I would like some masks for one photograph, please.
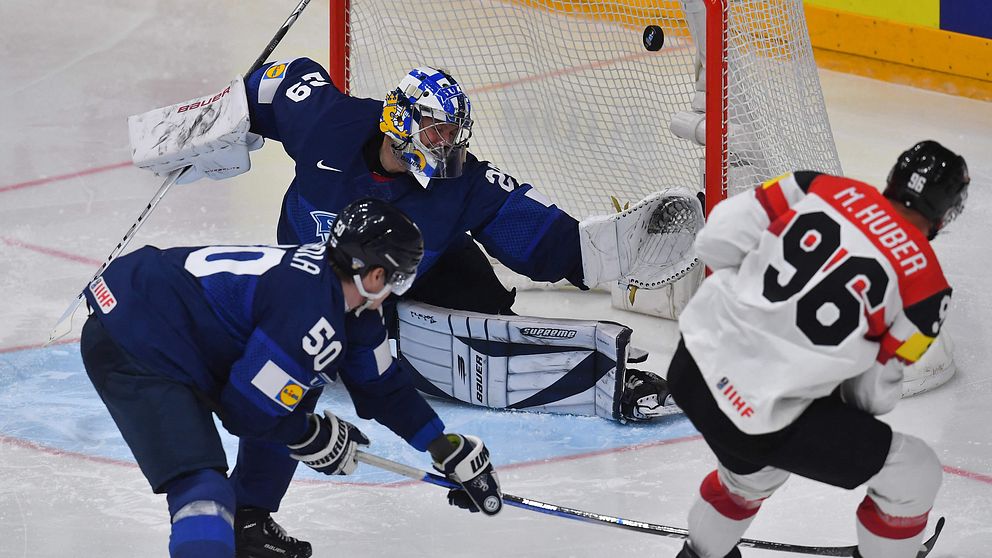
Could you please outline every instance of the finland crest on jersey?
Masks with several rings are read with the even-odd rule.
[[[319,238],[326,243],[329,239],[330,235],[332,231],[332,227],[337,217],[338,214],[324,211],[313,211],[309,213],[316,223],[316,229],[315,236]]]

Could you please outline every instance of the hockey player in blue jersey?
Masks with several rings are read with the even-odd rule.
[[[309,58],[269,64],[246,78],[246,92],[253,132],[280,142],[296,163],[296,173],[284,197],[278,228],[279,243],[311,243],[326,236],[337,209],[359,196],[375,196],[401,207],[424,232],[425,252],[417,282],[404,298],[438,308],[415,307],[411,312],[458,320],[490,317],[517,330],[527,330],[530,320],[517,328],[511,308],[515,293],[503,287],[477,242],[509,268],[536,281],[567,281],[583,290],[601,281],[586,276],[601,271],[594,258],[584,258],[579,223],[532,187],[467,151],[473,128],[470,100],[451,74],[431,67],[414,68],[383,101],[348,97],[331,84],[324,69]],[[476,405],[594,414],[624,420],[645,420],[666,413],[667,386],[662,378],[647,372],[626,370],[620,361],[616,376],[623,385],[621,390],[601,386],[598,404],[595,386],[609,366],[596,366],[591,372],[578,368],[551,375],[537,394],[471,393],[455,389],[456,366],[438,371],[441,376],[425,369],[418,344],[405,339],[400,321],[400,362],[416,373],[418,388],[433,395],[458,399]],[[484,386],[512,385],[513,381],[491,376],[504,368],[495,350],[486,355]],[[623,361],[627,343],[621,339],[606,359]],[[567,321],[551,321],[544,328],[571,329]],[[547,346],[548,339],[536,339],[535,346]],[[569,339],[572,349],[580,335]],[[609,327],[599,328],[601,338]],[[448,337],[459,338],[453,329]]]
[[[303,244],[325,240],[340,209],[357,198],[372,197],[395,204],[422,229],[425,249],[417,280],[396,312],[387,305],[387,318],[399,343],[398,361],[415,375],[417,387],[427,393],[482,406],[595,415],[622,420],[646,420],[668,412],[666,383],[654,374],[626,369],[630,329],[613,323],[513,317],[514,294],[501,284],[477,242],[509,268],[538,281],[565,280],[582,289],[624,278],[650,288],[687,271],[696,261],[691,253],[692,237],[703,219],[694,193],[671,189],[619,215],[577,221],[527,184],[467,151],[473,128],[471,103],[456,80],[444,71],[428,67],[414,69],[382,100],[355,98],[338,91],[319,64],[305,57],[268,64],[218,94],[131,118],[134,163],[160,173],[191,164],[208,177],[222,177],[248,170],[248,151],[259,136],[280,142],[295,164],[295,175],[285,195],[276,234],[280,243]],[[455,326],[427,347],[403,317],[430,315],[415,325],[478,323],[464,332]],[[507,362],[509,355],[529,357],[528,367],[548,372],[517,381],[507,376],[522,368]],[[468,358],[479,375],[470,390],[461,363]],[[499,340],[484,332],[495,328],[509,332]],[[178,130],[174,142],[162,140],[162,131]],[[565,365],[564,353],[588,355]],[[438,346],[450,347],[449,354],[439,360]],[[175,144],[175,154],[162,146]]]
[[[172,525],[171,557],[310,557],[312,545],[288,536],[272,518],[285,492],[298,460],[325,474],[349,474],[357,466],[355,450],[370,443],[357,427],[324,410],[320,415],[313,410],[323,386],[340,378],[361,417],[379,421],[420,451],[429,451],[438,470],[464,487],[448,494],[451,504],[492,515],[501,509],[499,485],[483,443],[476,437],[445,433],[442,422],[391,356],[379,307],[390,293],[401,294],[411,285],[424,250],[419,229],[398,210],[377,199],[357,201],[342,208],[327,241],[298,246],[218,246],[160,249],[147,246],[116,260],[84,293],[92,312],[82,331],[81,350],[87,372],[155,493],[166,493]],[[212,415],[242,441],[235,469],[227,477],[227,462]]]

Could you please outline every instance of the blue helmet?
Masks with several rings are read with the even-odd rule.
[[[380,130],[391,139],[394,151],[410,172],[425,188],[432,178],[455,178],[461,175],[472,126],[470,102],[458,83],[445,71],[429,67],[414,68],[402,80],[396,88],[386,95],[380,120]]]

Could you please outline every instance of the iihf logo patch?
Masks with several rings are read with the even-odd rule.
[[[729,383],[729,379],[727,377],[723,377],[717,382],[716,386],[718,390],[723,390],[724,387]]]
[[[324,211],[312,211],[310,213],[316,224],[316,231],[315,236],[323,242],[327,242],[331,234],[333,224],[336,220],[337,214]]]
[[[117,303],[116,298],[107,285],[103,277],[99,277],[88,286],[100,310],[105,314],[110,313],[116,307]]]

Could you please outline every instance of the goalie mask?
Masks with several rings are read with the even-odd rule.
[[[963,208],[970,179],[966,163],[962,157],[954,153],[935,141],[927,140],[918,143],[900,155],[889,175],[884,193],[886,197],[923,215],[931,222],[930,241],[947,224],[956,218]]]
[[[470,102],[454,78],[444,71],[429,67],[414,68],[402,80],[398,86],[386,95],[380,120],[380,130],[391,139],[394,153],[418,182],[426,188],[431,179],[458,178],[461,174],[472,126]]]
[[[328,243],[331,247],[329,257],[335,267],[352,276],[359,293],[369,301],[379,300],[392,292],[402,296],[412,284],[424,252],[422,236],[418,227],[400,210],[381,200],[368,198],[353,202],[342,210],[334,223]],[[364,287],[361,278],[378,266],[385,270],[385,286],[380,292],[370,293]]]

